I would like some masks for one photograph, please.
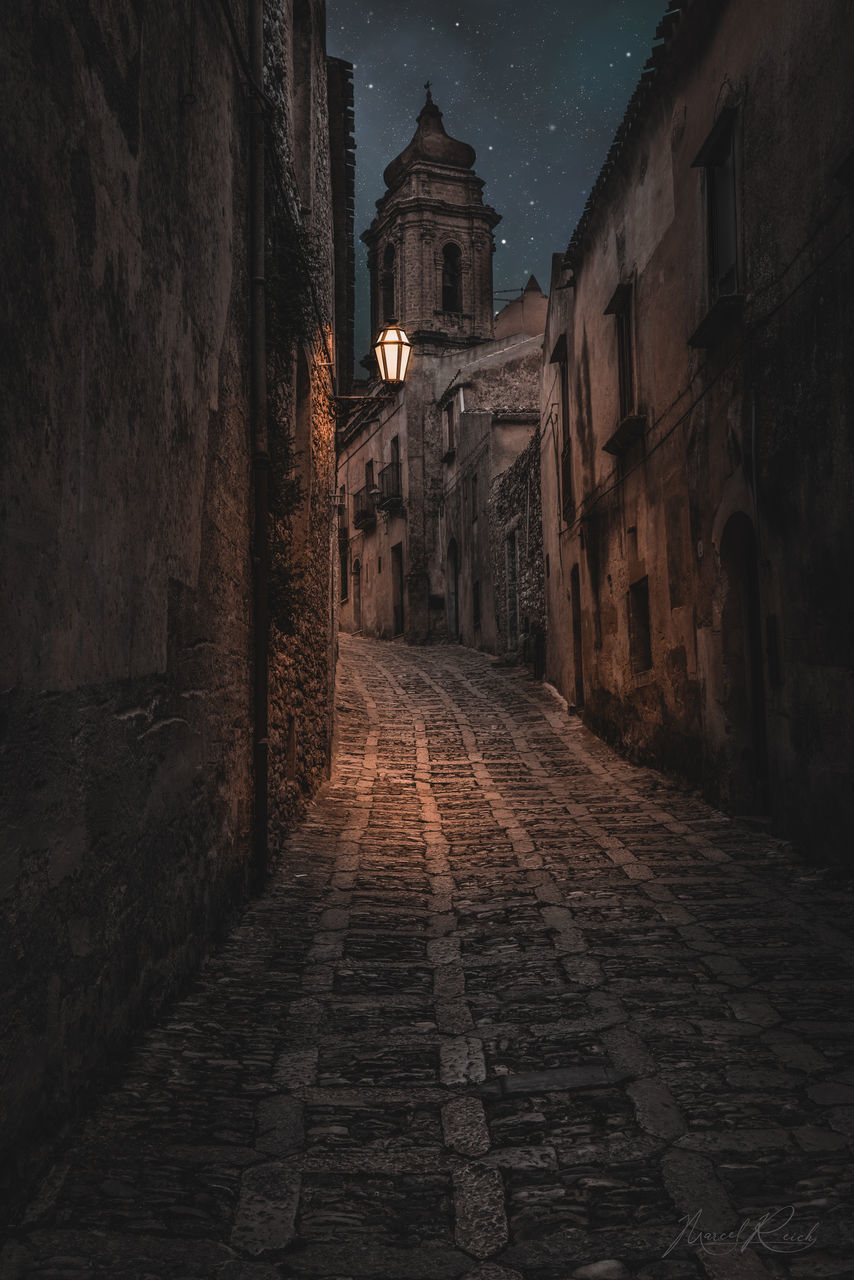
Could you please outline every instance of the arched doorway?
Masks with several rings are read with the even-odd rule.
[[[739,512],[730,517],[724,529],[720,545],[720,557],[724,580],[724,599],[721,619],[724,711],[726,719],[728,765],[726,778],[722,779],[722,792],[729,808],[739,813],[760,813],[766,810],[768,802],[768,771],[764,674],[762,652],[757,547],[753,524],[745,513]]]
[[[361,567],[360,560],[357,558],[353,560],[352,573],[353,609],[354,629],[360,632],[362,625],[361,584]]]
[[[455,641],[459,638],[459,566],[457,545],[453,538],[448,546],[447,557],[448,591],[447,617],[448,621],[448,636],[450,640]]]

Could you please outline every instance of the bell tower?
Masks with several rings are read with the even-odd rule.
[[[406,149],[390,163],[383,174],[387,190],[377,204],[377,216],[361,237],[369,251],[372,333],[392,319],[403,326],[413,343],[429,351],[469,346],[493,337],[493,230],[501,217],[482,200],[483,183],[474,173],[475,149],[447,135],[428,83],[426,101],[417,118],[416,130]]]

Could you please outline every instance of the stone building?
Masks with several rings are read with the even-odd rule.
[[[19,6],[5,15],[2,46],[3,290],[2,513],[3,829],[0,857],[0,1022],[3,1032],[0,1126],[4,1188],[18,1188],[34,1173],[56,1130],[136,1027],[174,990],[265,868],[268,809],[273,831],[288,821],[327,770],[332,685],[331,579],[336,328],[347,335],[352,242],[352,88],[347,64],[326,60],[322,0],[243,6],[230,26],[215,5],[145,8],[119,0],[113,6]]]
[[[731,811],[761,816],[832,854],[847,850],[852,817],[852,631],[848,584],[854,576],[849,528],[852,505],[852,197],[854,106],[849,84],[854,12],[845,2],[697,1],[687,6],[671,2],[655,48],[567,250],[554,261],[542,388],[543,529],[548,609],[547,673],[593,728],[635,757],[676,769]]]
[[[532,508],[527,487],[501,489],[509,470],[527,449],[538,422],[537,398],[543,333],[528,335],[521,331],[473,350],[464,364],[447,359],[436,382],[434,418],[443,435],[442,495],[439,524],[439,543],[444,559],[447,631],[448,638],[494,653],[515,653],[524,649],[528,635],[541,620],[542,608],[531,610],[525,587],[532,559],[541,560],[539,536],[527,537]],[[533,278],[526,292],[543,298]],[[535,502],[537,530],[540,510]],[[538,473],[532,480],[539,492]]]
[[[493,229],[500,217],[482,201],[482,183],[473,172],[474,149],[448,136],[429,89],[411,143],[385,170],[386,193],[378,203],[376,219],[362,237],[369,251],[373,332],[392,319],[404,327],[414,351],[405,387],[393,393],[374,383],[339,430],[339,567],[340,625],[345,629],[388,638],[400,635],[413,642],[450,638],[498,651],[521,644],[519,626],[508,637],[505,604],[495,600],[488,505],[492,486],[528,443],[537,421],[540,354],[547,302],[535,280],[495,318],[492,279]]]

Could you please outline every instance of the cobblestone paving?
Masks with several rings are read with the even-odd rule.
[[[271,885],[171,1016],[142,1042],[122,1086],[106,1098],[53,1170],[0,1256],[2,1277],[267,1280],[283,1277],[383,1280],[671,1280],[854,1276],[854,1057],[851,898],[772,841],[728,820],[654,774],[621,762],[530,677],[458,648],[410,649],[342,637],[335,774],[286,850]],[[748,1222],[739,1240],[697,1241],[700,1232],[735,1233]],[[792,1214],[788,1243],[768,1212]]]

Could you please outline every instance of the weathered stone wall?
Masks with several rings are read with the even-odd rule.
[[[545,364],[542,394],[544,533],[549,569],[548,673],[594,728],[633,756],[671,767],[702,783],[710,799],[738,812],[768,813],[779,827],[831,855],[846,856],[851,812],[852,644],[843,584],[854,571],[847,528],[852,502],[852,266],[851,141],[854,131],[845,53],[854,38],[854,12],[847,5],[731,3],[675,14],[631,108],[566,257],[555,269],[545,348],[547,362],[565,339],[569,373],[568,425],[574,499],[565,513],[560,481],[564,428],[557,362]],[[724,319],[710,297],[703,146],[733,129],[738,294]],[[620,415],[615,304],[618,286],[632,301],[633,364],[641,439],[617,439]],[[644,645],[637,638],[645,593],[650,623]]]
[[[274,106],[271,122],[276,144],[267,183],[278,199],[269,213],[269,420],[272,499],[270,689],[270,828],[274,853],[278,836],[289,827],[328,770],[331,750],[333,681],[332,496],[335,486],[335,403],[333,397],[334,313],[346,320],[346,281],[335,280],[336,247],[340,269],[346,270],[347,234],[353,219],[346,209],[337,209],[340,238],[335,244],[329,129],[329,99],[322,1],[308,5],[276,7],[268,17],[265,89]],[[340,180],[351,140],[339,119],[336,171]],[[346,64],[333,66],[334,100],[347,92]]]
[[[5,16],[0,87],[4,117],[0,222],[4,236],[2,452],[3,749],[1,758],[5,837],[0,855],[0,1023],[3,1027],[0,1102],[4,1185],[30,1177],[59,1124],[130,1035],[198,961],[208,940],[246,893],[252,813],[250,455],[247,396],[246,125],[248,96],[222,15],[214,7],[120,2],[16,9]],[[314,418],[310,570],[299,604],[319,630],[289,640],[287,673],[273,676],[274,723],[297,689],[313,710],[301,748],[299,783],[310,787],[324,769],[328,726],[328,478],[331,466],[327,371],[317,369],[318,403]],[[309,254],[328,263],[328,170],[319,133],[313,146],[321,190]],[[285,83],[289,11],[276,11],[269,22],[271,83]],[[317,358],[317,331],[332,313],[328,266],[316,283],[322,314],[306,341]],[[322,129],[326,92],[318,53],[315,121]],[[290,115],[273,144],[288,172]],[[322,4],[311,18],[322,49]],[[271,207],[285,195],[271,186]]]
[[[489,506],[493,485],[527,447],[536,419],[541,352],[539,336],[518,335],[448,355],[435,362],[432,403],[428,404],[428,419],[439,456],[446,456],[441,468],[442,518],[439,522],[434,579],[444,594],[447,636],[489,652],[505,652],[508,646],[503,621],[506,612],[505,587],[496,580]],[[453,400],[457,433],[452,455],[447,453],[447,428],[443,414],[448,400]]]
[[[514,462],[492,485],[488,499],[489,548],[500,651],[517,653],[541,675],[544,655],[546,616],[544,587],[539,429],[535,429],[527,446]],[[518,615],[517,644],[511,648],[508,626],[508,534],[512,531],[515,536],[516,568],[516,604]]]

